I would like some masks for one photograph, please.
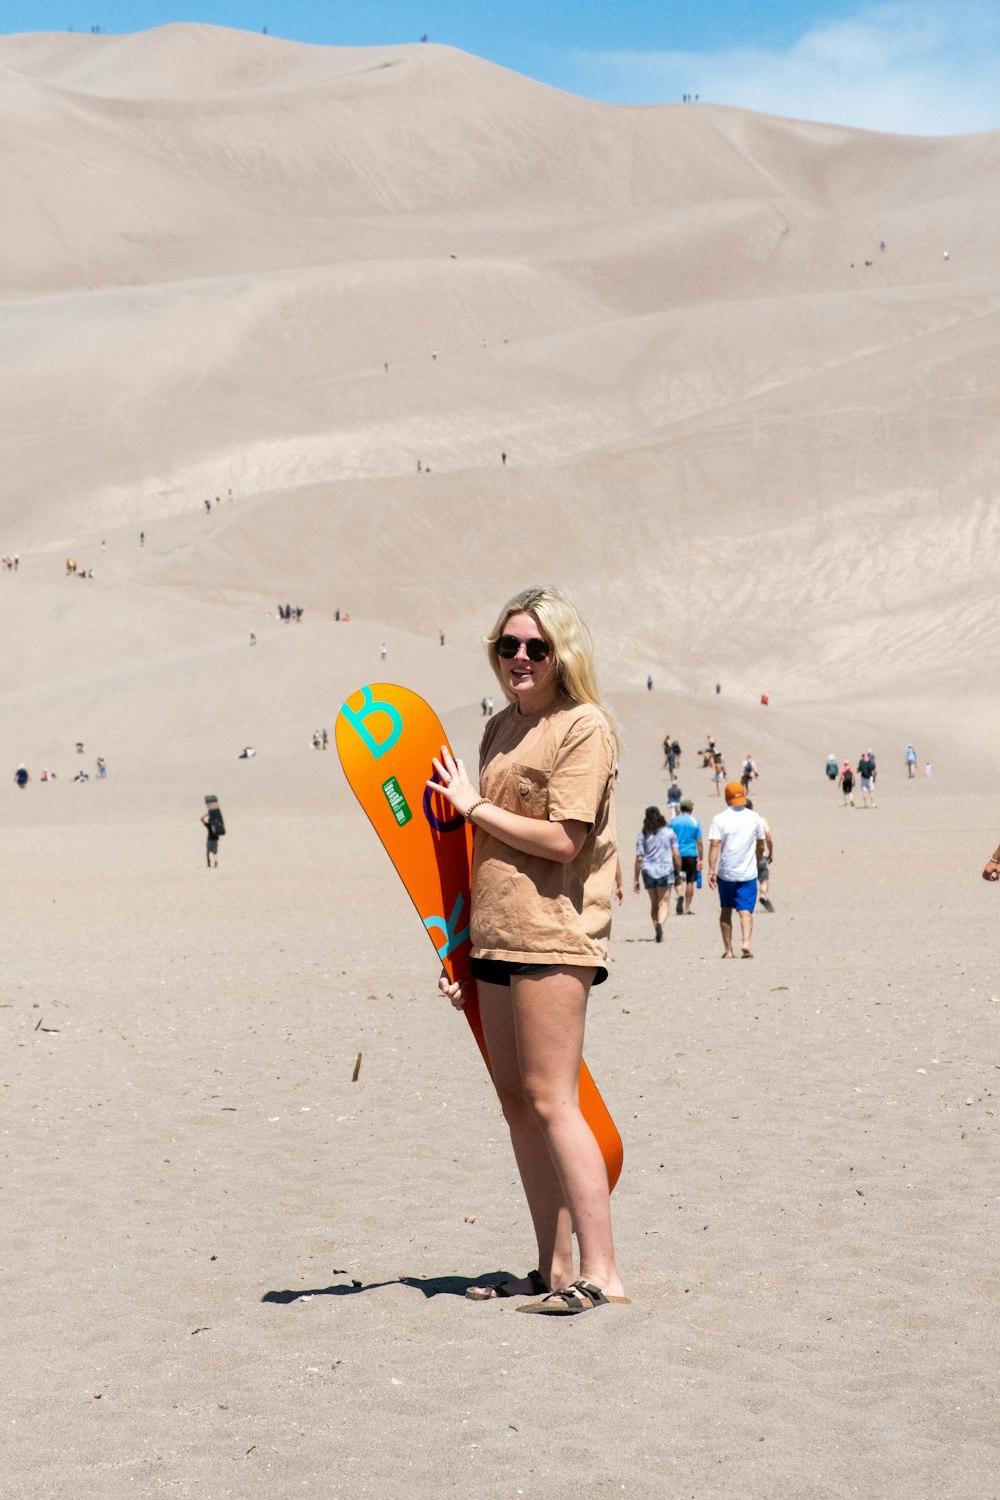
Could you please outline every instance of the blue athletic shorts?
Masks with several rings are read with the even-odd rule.
[[[754,912],[757,896],[757,880],[753,879],[737,882],[719,878],[717,882],[721,908],[741,911]]]

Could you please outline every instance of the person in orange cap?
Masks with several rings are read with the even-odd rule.
[[[733,911],[739,911],[741,934],[741,957],[752,958],[753,915],[757,898],[757,867],[764,854],[766,834],[761,818],[747,804],[746,794],[741,781],[729,781],[725,787],[726,810],[713,817],[709,832],[709,886],[720,894],[720,926],[724,948],[722,958],[733,958]]]

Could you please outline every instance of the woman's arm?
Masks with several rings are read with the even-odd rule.
[[[443,747],[440,759],[434,758],[433,764],[441,781],[427,781],[428,788],[444,797],[464,817],[472,810],[471,821],[514,849],[567,865],[578,855],[589,830],[589,824],[575,820],[560,822],[531,818],[499,808],[482,797],[470,779],[463,762]]]
[[[589,825],[580,821],[557,822],[532,818],[509,812],[485,801],[474,810],[471,820],[511,847],[529,855],[536,855],[567,865],[578,855],[589,830]]]

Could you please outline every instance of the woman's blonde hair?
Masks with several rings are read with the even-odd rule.
[[[621,735],[616,720],[599,695],[593,656],[593,644],[590,632],[573,604],[556,588],[549,586],[537,586],[524,589],[507,601],[485,643],[492,668],[510,702],[516,698],[504,688],[496,646],[507,622],[513,615],[524,613],[534,616],[553,647],[558,684],[561,692],[574,703],[591,705],[604,717],[617,747],[621,746]]]

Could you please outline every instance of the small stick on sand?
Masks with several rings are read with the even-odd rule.
[[[357,1056],[352,1076],[352,1082],[356,1082],[358,1080],[362,1058],[362,1054],[360,1051]]]

